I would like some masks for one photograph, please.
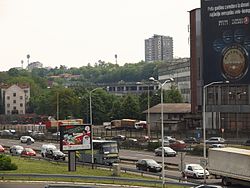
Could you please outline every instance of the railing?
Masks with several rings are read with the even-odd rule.
[[[108,181],[113,181],[111,182],[115,184],[115,182],[122,183],[120,182],[133,183],[141,183],[146,184],[161,185],[163,181],[159,180],[155,180],[137,179],[128,178],[116,177],[96,176],[91,176],[73,175],[54,174],[10,174],[0,173],[0,176],[3,181],[6,177],[10,177],[35,178],[61,178],[66,179],[64,178],[71,179],[77,179],[88,180],[92,180],[97,181],[95,180]],[[165,181],[165,184],[168,185],[190,186],[193,186],[198,184],[183,182]]]

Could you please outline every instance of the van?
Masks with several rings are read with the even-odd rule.
[[[56,150],[57,149],[55,145],[51,144],[43,144],[41,148],[41,156],[44,157],[45,157],[46,150]]]

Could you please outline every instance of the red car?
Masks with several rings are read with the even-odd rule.
[[[181,140],[170,140],[170,142],[169,146],[173,149],[178,151],[181,150],[185,150],[185,149],[187,146],[185,142]]]
[[[21,153],[22,156],[36,156],[36,152],[31,148],[26,147],[26,149],[25,147]]]
[[[1,145],[0,146],[0,152],[5,152],[5,148]]]

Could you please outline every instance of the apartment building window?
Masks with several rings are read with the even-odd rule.
[[[10,100],[10,96],[7,96],[7,100]]]
[[[13,97],[16,97],[16,93],[13,93]]]
[[[13,103],[16,104],[16,100],[13,100]]]
[[[10,104],[7,104],[8,109],[10,106]]]
[[[20,100],[23,100],[23,96],[20,96]]]
[[[10,114],[10,110],[7,110],[7,114]]]
[[[20,103],[20,107],[23,107],[23,103]]]
[[[13,110],[16,110],[16,106],[13,106]]]
[[[23,114],[23,110],[20,110],[20,114]]]

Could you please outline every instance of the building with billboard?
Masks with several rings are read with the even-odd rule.
[[[190,18],[191,72],[191,109],[192,113],[198,113],[202,119],[203,105],[205,108],[205,123],[208,133],[220,135],[227,134],[238,138],[242,135],[246,135],[250,133],[250,103],[249,99],[250,87],[249,57],[250,49],[249,41],[250,31],[249,23],[250,13],[250,2],[245,0],[229,0],[225,1],[217,0],[205,0],[201,2],[201,9],[195,9],[190,12]],[[200,121],[200,127],[202,127],[202,121]]]

